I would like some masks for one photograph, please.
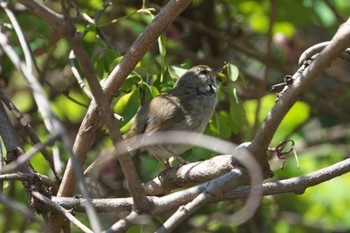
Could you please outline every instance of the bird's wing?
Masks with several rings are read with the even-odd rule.
[[[143,116],[147,116],[137,122],[140,125],[136,128],[142,129],[140,133],[152,134],[152,133],[166,130],[174,128],[174,126],[185,119],[185,115],[184,110],[181,106],[180,101],[178,97],[168,94],[163,94],[156,97],[149,102],[149,104],[145,105],[140,109],[140,113],[137,115]]]

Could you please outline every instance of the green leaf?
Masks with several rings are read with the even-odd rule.
[[[149,99],[159,95],[160,93],[157,87],[153,85],[149,85],[149,84],[144,82],[143,85],[147,87],[148,93],[145,94],[150,96],[148,96],[149,98]]]
[[[296,102],[284,118],[278,128],[272,143],[278,143],[282,141],[283,140],[294,131],[297,127],[308,119],[310,114],[310,109],[308,105],[303,102]]]
[[[251,127],[255,124],[255,121],[258,120],[260,125],[267,115],[268,113],[275,103],[277,97],[273,94],[269,94],[271,95],[267,95],[260,99],[261,103],[260,102],[261,105],[259,114],[258,119],[256,119],[256,110],[258,102],[254,99],[255,100],[248,100],[244,102],[244,108],[246,112],[247,121]]]
[[[164,81],[164,77],[165,73],[168,68],[168,66],[166,62],[166,38],[164,34],[162,34],[158,39],[158,44],[160,56],[161,72],[161,76],[160,81],[162,82]]]
[[[125,128],[122,126],[126,125],[130,126],[130,121],[134,116],[136,113],[138,109],[140,104],[139,97],[139,92],[136,90],[134,90],[129,93],[127,93],[120,97],[117,102],[113,109],[117,114],[121,115],[124,119],[125,120],[120,122],[120,126],[122,127],[124,133],[129,128]]]
[[[232,64],[228,64],[227,69],[228,74],[228,78],[233,82],[234,82],[238,79],[239,75],[239,72],[238,67]]]
[[[170,66],[168,70],[169,73],[172,78],[176,80],[179,78],[189,70],[181,67],[175,66]]]
[[[53,109],[55,113],[59,118],[67,119],[70,121],[68,122],[76,123],[80,123],[83,118],[85,114],[86,110],[86,108],[79,105],[75,103],[63,95],[58,95],[52,105]],[[76,100],[82,103],[88,103],[87,97],[84,96],[81,92],[75,91],[71,91],[70,90],[69,95]]]
[[[230,114],[226,111],[221,111],[217,113],[217,118],[218,132],[221,138],[228,138],[231,136],[232,132],[232,125],[231,118]]]
[[[302,102],[296,102],[284,118],[279,126],[273,139],[271,144],[276,145],[286,138],[286,137],[292,133],[294,129],[304,122],[309,116],[310,112],[309,106]],[[276,99],[275,95],[271,94],[267,95],[260,99],[261,104],[258,119],[260,125],[265,119],[269,112],[273,107],[275,103]],[[249,125],[253,126],[256,120],[255,118],[256,116],[257,100],[247,100],[244,104],[247,114],[247,118]]]
[[[166,38],[165,34],[162,34],[158,39],[158,46],[160,55],[164,58],[165,58],[166,54]]]

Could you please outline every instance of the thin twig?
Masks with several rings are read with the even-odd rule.
[[[17,180],[22,181],[26,181],[35,182],[38,180],[40,180],[40,182],[48,187],[56,189],[55,184],[51,181],[49,177],[43,175],[38,173],[25,173],[17,172],[19,173],[5,174],[0,175],[0,180],[1,182],[6,181]]]
[[[15,170],[22,165],[28,161],[32,157],[44,148],[44,147],[52,145],[57,139],[57,137],[51,137],[44,143],[38,143],[34,145],[33,146],[29,151],[23,154],[17,159],[8,164],[4,170],[3,170],[5,173],[10,171]]]
[[[64,215],[67,219],[81,230],[86,233],[93,233],[93,231],[92,231],[87,227],[71,214],[71,211],[65,209],[59,205],[55,203],[45,196],[38,192],[32,192],[33,197],[42,202],[46,205],[59,212]]]
[[[86,182],[85,181],[80,164],[77,161],[72,151],[71,143],[62,124],[58,120],[53,112],[41,86],[37,79],[34,77],[33,73],[29,71],[25,64],[21,62],[21,61],[15,52],[9,44],[8,44],[6,36],[0,32],[0,44],[5,52],[16,67],[27,79],[29,84],[33,91],[33,95],[39,110],[43,117],[45,125],[49,132],[52,138],[56,138],[57,136],[61,136],[63,146],[69,154],[74,168],[77,175],[78,173],[79,186],[82,191],[83,196],[89,199]],[[87,204],[87,208],[90,207],[93,209],[92,205]],[[91,222],[97,223],[99,221],[95,220]]]
[[[58,31],[58,33],[63,34],[64,32],[64,28],[63,17],[62,15],[55,12],[43,4],[39,2],[32,0],[19,0],[19,2],[25,6],[30,11],[36,15],[40,16],[41,18],[52,26],[54,30]]]
[[[43,232],[49,232],[48,229],[47,225],[41,220],[36,217],[35,218],[36,214],[33,211],[26,207],[27,206],[22,205],[15,201],[2,195],[0,195],[0,203],[1,203],[9,209],[13,210],[14,211],[18,214],[22,215],[24,218],[41,225]]]
[[[51,108],[49,103],[45,96],[44,90],[43,89],[38,81],[24,63],[22,63],[20,59],[12,47],[8,44],[8,40],[4,34],[0,32],[0,44],[7,55],[15,66],[24,76],[27,80],[33,92],[33,96],[35,100],[40,113],[42,114],[44,121],[46,127],[52,136],[62,135],[63,131],[63,127],[57,119]]]
[[[32,72],[33,70],[33,66],[29,46],[20,27],[16,18],[10,9],[7,7],[8,3],[9,2],[3,1],[2,2],[1,0],[0,5],[4,10],[8,17],[9,18],[14,30],[15,30],[17,36],[22,47],[25,59],[26,66],[29,72]]]
[[[0,142],[0,174],[3,174],[4,164],[4,156],[2,148],[2,142]],[[4,184],[2,180],[0,180],[0,196],[4,195],[3,194],[3,188],[4,188],[3,184]]]
[[[26,131],[31,139],[31,140],[34,145],[37,144],[42,144],[41,140],[40,139],[32,127],[29,122],[17,108],[5,94],[3,90],[0,87],[0,98],[5,105],[10,110],[20,123],[21,125]],[[59,181],[59,178],[57,174],[55,169],[54,162],[51,155],[49,153],[44,146],[42,146],[40,151],[48,162],[51,168],[51,169],[55,176],[57,181]]]
[[[71,51],[69,55],[70,66],[74,77],[76,78],[78,84],[87,97],[91,100],[93,100],[93,96],[89,90],[86,86],[76,67],[74,62],[76,58],[75,59],[75,55],[73,51]]]

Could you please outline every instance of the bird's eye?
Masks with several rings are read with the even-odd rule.
[[[200,71],[200,74],[205,75],[209,74],[209,70],[205,69],[204,69]]]

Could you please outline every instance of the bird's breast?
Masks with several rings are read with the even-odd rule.
[[[197,95],[197,97],[193,97],[190,102],[190,104],[186,110],[185,119],[188,130],[192,130],[198,132],[203,132],[214,111],[215,104],[216,100],[216,96],[201,96],[199,99]]]

